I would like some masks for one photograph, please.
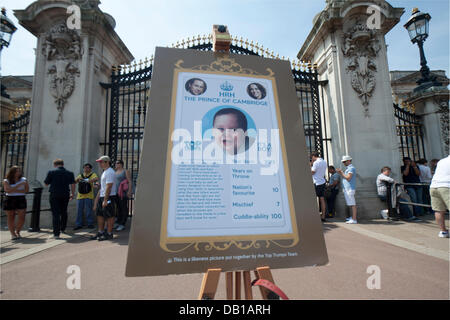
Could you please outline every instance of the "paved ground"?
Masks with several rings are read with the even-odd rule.
[[[341,221],[331,221],[323,225],[330,263],[326,266],[318,267],[273,270],[274,279],[291,299],[449,299],[449,239],[437,238],[438,229],[431,216],[427,216],[420,222],[388,222],[381,220],[362,222],[357,225],[347,225]],[[9,242],[9,234],[2,226],[1,237],[1,299],[197,299],[203,274],[136,278],[128,278],[124,276],[127,251],[128,231],[117,233],[113,241],[89,241],[87,230],[74,234],[65,235],[63,240],[48,239],[50,231],[34,234],[22,233],[26,237],[18,243]],[[81,290],[67,290],[66,281],[69,276],[66,272],[69,265],[78,265],[81,271]],[[377,265],[381,271],[381,289],[369,290],[366,285],[368,277],[367,268],[371,265]],[[225,281],[222,275],[216,299],[225,299]],[[256,298],[260,298],[258,290],[253,290]]]

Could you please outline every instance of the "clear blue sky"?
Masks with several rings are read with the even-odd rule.
[[[325,0],[232,0],[223,1],[213,0],[208,1],[200,0],[103,0],[100,8],[114,17],[117,24],[116,31],[137,60],[149,57],[154,53],[155,46],[169,46],[177,41],[194,35],[211,33],[212,24],[227,24],[232,35],[255,41],[281,56],[294,59],[311,29],[313,17],[326,6]],[[405,12],[400,21],[388,34],[386,38],[388,46],[388,58],[390,70],[420,70],[418,48],[409,41],[408,32],[402,27],[410,16],[413,7],[418,7],[421,11],[430,13],[432,17],[430,24],[430,35],[425,44],[425,51],[429,68],[445,70],[449,76],[449,0],[390,0],[389,3],[395,7],[405,7]],[[32,75],[34,70],[36,38],[18,24],[12,9],[23,9],[33,2],[29,0],[3,0],[0,5],[6,7],[8,16],[18,27],[18,31],[14,34],[11,46],[3,50],[1,75]]]

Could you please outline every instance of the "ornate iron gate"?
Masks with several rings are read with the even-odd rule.
[[[5,176],[7,169],[14,165],[16,165],[24,169],[25,166],[26,152],[28,140],[28,130],[30,119],[30,105],[28,102],[25,106],[17,108],[16,111],[11,114],[11,118],[9,121],[1,123],[1,150],[2,168],[3,176]]]
[[[107,91],[106,119],[105,132],[106,141],[103,142],[104,154],[108,154],[113,162],[119,159],[124,161],[125,167],[129,169],[135,184],[139,170],[139,161],[144,130],[145,119],[148,113],[149,97],[151,82],[153,58],[137,64],[113,68],[110,84],[101,84]],[[293,75],[299,100],[308,151],[317,151],[326,159],[323,145],[319,93],[319,84],[317,70],[309,63],[293,63]],[[234,37],[229,51],[235,54],[256,55],[276,59],[280,58],[260,45]],[[178,48],[193,49],[204,51],[213,51],[212,36],[199,36],[171,46]]]
[[[394,113],[397,123],[397,134],[399,142],[399,150],[403,158],[404,157],[409,157],[415,161],[425,157],[425,153],[423,137],[423,130],[421,121],[419,116],[414,113],[414,109],[411,105],[406,105],[402,109],[398,104],[394,104]]]

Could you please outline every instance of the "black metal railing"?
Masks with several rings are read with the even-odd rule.
[[[396,126],[400,152],[402,157],[409,157],[415,161],[426,157],[425,152],[423,134],[423,128],[421,120],[421,117],[407,110],[402,108],[398,104],[393,104],[394,111],[394,115],[397,122]]]
[[[400,197],[395,196],[393,202],[392,191],[394,190],[396,196],[399,190],[398,191],[399,186],[409,186],[422,187],[429,186],[429,183],[401,183],[399,182],[391,183],[384,181],[384,183],[386,186],[386,198],[388,213],[388,218],[397,220],[396,219],[400,218],[400,215],[398,211],[400,205],[407,205],[418,206],[431,209],[431,205],[418,202],[414,202],[404,201],[400,200]]]

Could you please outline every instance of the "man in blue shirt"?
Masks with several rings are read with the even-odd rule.
[[[327,202],[327,207],[328,217],[334,217],[335,215],[335,200],[338,193],[341,180],[341,176],[337,173],[335,167],[333,166],[329,166],[327,171],[331,174],[327,189],[328,188],[331,191],[329,197],[328,196],[326,200]]]
[[[49,190],[50,194],[50,203],[53,220],[53,235],[55,239],[59,239],[60,232],[65,232],[67,221],[67,209],[69,201],[72,200],[75,192],[75,185],[74,174],[64,168],[64,161],[61,159],[57,159],[53,161],[55,169],[48,172],[47,176],[44,182],[46,186],[50,186]]]
[[[356,170],[352,163],[352,158],[347,155],[342,157],[342,162],[346,167],[345,173],[340,169],[336,170],[342,178],[343,190],[347,206],[351,207],[352,215],[346,222],[348,224],[357,224],[357,211],[355,198],[356,186]]]

